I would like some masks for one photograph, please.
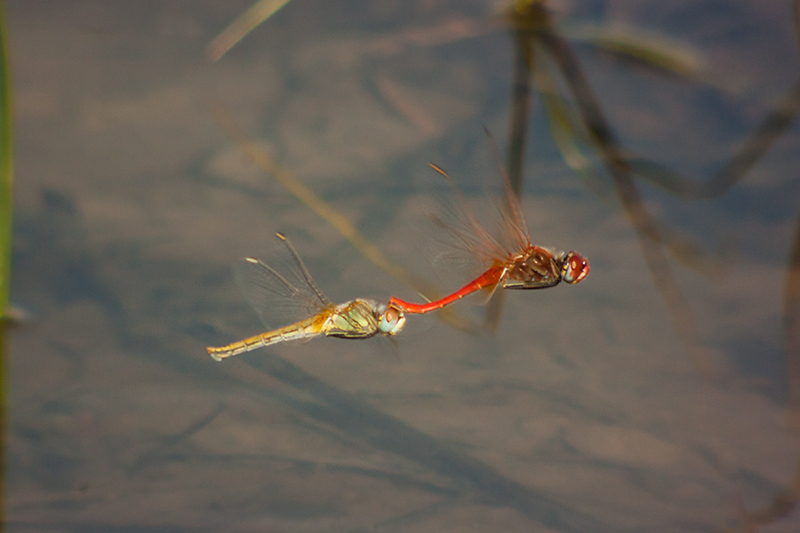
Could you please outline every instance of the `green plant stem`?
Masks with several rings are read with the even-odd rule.
[[[0,317],[5,316],[9,301],[10,283],[12,227],[13,142],[10,65],[4,1],[0,0]]]

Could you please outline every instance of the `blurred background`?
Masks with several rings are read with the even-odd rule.
[[[771,0],[490,2],[486,1],[351,1],[293,0],[213,62],[208,48],[252,1],[55,2],[5,1],[14,113],[13,321],[6,326],[5,520],[8,531],[798,531],[800,483],[800,280],[800,131],[794,121],[799,103],[797,2]],[[329,339],[268,348],[216,364],[204,350],[263,330],[229,271],[243,255],[268,260],[276,230],[288,234],[322,289],[337,303],[357,297],[422,299],[408,283],[374,264],[308,204],[274,178],[298,179],[375,244],[390,261],[448,292],[468,282],[471,274],[437,260],[440,232],[429,218],[449,186],[427,163],[445,167],[479,215],[493,209],[484,185],[498,183],[499,171],[483,126],[493,133],[520,198],[535,244],[582,252],[592,265],[582,284],[537,291],[508,291],[486,308],[464,301],[456,311],[474,322],[493,321],[496,333],[462,331],[432,317],[412,317],[396,343]],[[266,171],[253,160],[256,149],[270,154]]]

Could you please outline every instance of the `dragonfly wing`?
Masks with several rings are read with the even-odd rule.
[[[277,233],[276,236],[284,245],[291,260],[288,270],[295,277],[297,282],[295,285],[300,287],[309,294],[309,298],[313,292],[314,300],[324,307],[331,307],[333,304],[322,292],[317,286],[296,250],[287,237],[281,233]]]
[[[521,183],[518,183],[519,190],[515,190],[511,177],[503,166],[500,151],[495,138],[485,125],[484,130],[490,144],[495,161],[499,171],[502,193],[502,199],[490,194],[499,215],[499,234],[501,238],[501,244],[509,251],[519,251],[530,245],[530,233],[523,213],[520,199],[521,195]]]
[[[488,285],[480,290],[477,297],[475,298],[475,302],[479,305],[486,305],[491,300],[495,293],[499,285],[500,284],[494,283],[496,284]]]
[[[281,326],[300,318],[304,318],[324,311],[328,306],[311,287],[296,281],[292,275],[288,274],[284,275],[272,267],[254,258],[246,258],[234,266],[234,278],[242,294],[256,312],[264,325],[270,328]]]
[[[290,241],[283,235],[278,232],[277,237],[280,243],[271,253],[271,266],[253,258],[246,258],[234,267],[234,278],[242,293],[267,327],[273,328],[320,313],[334,306],[317,286]]]

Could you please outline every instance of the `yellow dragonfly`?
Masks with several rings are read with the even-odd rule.
[[[337,305],[330,301],[317,286],[289,239],[281,233],[276,234],[288,253],[286,277],[270,266],[254,258],[245,258],[234,270],[236,281],[246,298],[265,323],[269,323],[268,317],[278,313],[286,307],[304,307],[308,318],[287,326],[265,332],[225,346],[207,348],[209,355],[217,361],[259,348],[283,342],[310,339],[321,335],[349,339],[364,339],[378,335],[393,336],[404,328],[406,319],[403,311],[368,299],[356,299]]]

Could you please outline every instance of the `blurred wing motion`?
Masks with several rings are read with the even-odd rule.
[[[283,308],[287,304],[304,307],[310,316],[294,324],[271,330],[225,346],[207,348],[208,354],[217,361],[261,347],[283,342],[308,339],[321,335],[351,339],[363,339],[379,334],[390,336],[401,331],[405,323],[404,311],[365,299],[357,299],[338,305],[333,304],[316,285],[290,241],[279,232],[277,236],[285,246],[291,258],[291,263],[286,277],[265,263],[253,258],[246,258],[236,269],[236,280],[246,298],[264,322],[268,323],[268,318],[276,308]]]
[[[529,233],[519,202],[511,188],[506,175],[502,172],[505,204],[498,206],[503,235],[498,240],[480,223],[456,188],[459,204],[457,226],[449,226],[442,223],[473,256],[486,260],[491,266],[475,279],[453,293],[438,300],[421,304],[406,302],[395,297],[390,298],[389,307],[410,314],[423,314],[440,309],[466,296],[482,289],[492,291],[498,287],[513,289],[538,289],[552,287],[563,281],[573,285],[584,279],[589,273],[589,261],[576,252],[560,252],[531,244]],[[452,178],[438,166],[431,165],[433,169],[452,182]]]

